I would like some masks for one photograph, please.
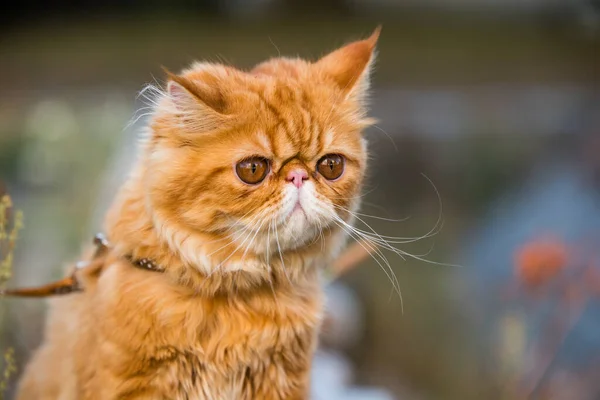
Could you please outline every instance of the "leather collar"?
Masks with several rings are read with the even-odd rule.
[[[93,242],[96,247],[93,257],[90,261],[81,261],[76,264],[76,268],[72,275],[66,278],[41,286],[29,288],[20,288],[0,290],[0,295],[23,297],[44,297],[67,294],[82,291],[83,288],[77,279],[77,271],[90,267],[94,263],[101,262],[103,258],[107,255],[110,249],[110,243],[103,234],[99,233],[94,238]],[[148,271],[164,273],[164,268],[157,264],[153,260],[146,258],[137,259],[129,255],[123,257],[134,267]]]

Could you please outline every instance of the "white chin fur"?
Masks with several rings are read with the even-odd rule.
[[[299,248],[319,239],[320,230],[334,224],[336,213],[334,207],[326,200],[320,200],[313,182],[308,181],[299,189],[290,183],[284,187],[283,199],[281,203],[275,206],[269,217],[246,229],[240,227],[239,234],[229,248],[233,251],[239,251],[250,254],[263,254],[267,260],[273,257],[279,257],[279,253]],[[214,262],[206,252],[202,241],[180,227],[174,229],[155,216],[155,223],[162,237],[168,242],[170,247],[180,253],[183,259],[203,272],[209,274],[213,272]],[[261,269],[265,267],[264,262],[250,257],[244,257],[244,261],[240,263],[233,260],[225,262],[221,267],[223,271],[246,270]],[[338,239],[329,250],[333,255],[339,251],[343,245],[345,235],[338,235]],[[302,209],[294,210],[299,201]]]
[[[243,262],[225,261],[221,267],[222,271],[233,271],[241,269],[250,271],[265,268],[264,263],[273,257],[279,257],[279,253],[296,249],[318,240],[321,230],[334,224],[334,220],[337,216],[334,207],[325,199],[320,199],[313,182],[308,181],[299,189],[290,183],[283,188],[283,199],[281,203],[275,206],[273,212],[268,212],[269,217],[246,229],[240,227],[239,234],[229,248],[233,251],[239,251],[250,254],[262,254],[267,259],[262,261],[245,256]],[[215,261],[206,252],[203,241],[181,227],[171,227],[155,215],[155,224],[160,234],[173,250],[177,251],[186,262],[195,266],[201,271],[208,274],[213,272]],[[345,235],[339,234],[327,251],[334,257],[343,246]],[[299,202],[302,209],[295,209]]]
[[[281,203],[275,206],[269,220],[265,221],[251,243],[249,249],[256,253],[260,253],[272,255],[280,251],[289,251],[305,245],[317,239],[320,230],[330,225],[335,214],[332,206],[318,199],[315,187],[313,182],[308,181],[299,189],[290,183],[284,187],[283,199]],[[302,209],[295,209],[299,201]],[[243,246],[249,245],[248,240]]]
[[[286,185],[284,189],[284,198],[279,208],[278,219],[278,231],[280,246],[284,250],[290,250],[303,246],[316,238],[322,228],[329,225],[333,217],[333,207],[318,200],[315,186],[313,182],[308,181],[299,189],[291,184]],[[295,208],[299,202],[301,209]]]

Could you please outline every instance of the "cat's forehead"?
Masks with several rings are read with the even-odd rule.
[[[298,58],[294,59],[281,57],[268,60],[260,64],[259,64],[250,71],[250,75],[257,76],[284,77],[293,79],[297,79],[303,76],[309,75],[311,72],[311,64],[304,60]]]
[[[237,142],[234,158],[241,159],[256,155],[263,156],[273,160],[278,164],[294,159],[312,163],[326,154],[332,153],[350,155],[354,158],[362,158],[363,149],[360,135],[328,129],[324,130],[316,129],[312,130],[306,126],[280,125],[271,129],[260,128],[255,130],[242,133],[244,137]]]
[[[277,118],[279,123],[282,120],[290,120],[305,119],[309,117],[317,122],[322,114],[321,110],[326,107],[328,102],[326,97],[322,96],[318,91],[305,85],[295,82],[285,82],[277,81],[270,85],[266,85],[258,94],[259,106],[271,116]]]
[[[242,158],[257,154],[283,160],[293,157],[311,160],[327,153],[360,152],[360,125],[356,124],[355,115],[347,110],[348,105],[339,101],[342,93],[326,79],[313,71],[308,64],[300,61],[278,60],[268,62],[247,73],[237,70],[231,70],[219,79],[219,85],[227,99],[230,120],[235,125],[224,130],[224,136],[232,138],[231,144],[236,150],[236,158]]]
[[[317,159],[328,153],[337,153],[344,154],[362,152],[360,143],[361,137],[359,130],[332,118],[327,118],[327,114],[330,110],[321,113],[302,103],[301,96],[298,101],[298,93],[294,94],[288,91],[281,91],[279,96],[296,96],[296,100],[288,102],[285,107],[279,106],[270,99],[266,98],[262,100],[263,106],[254,119],[251,124],[241,127],[239,133],[244,137],[239,143],[240,157],[256,154],[283,161],[292,158],[296,158],[307,161]]]
[[[332,89],[316,75],[309,72],[304,72],[293,70],[287,72],[270,75],[252,75],[252,79],[259,84],[251,86],[260,96],[263,101],[267,100],[274,103],[277,107],[284,107],[288,106],[295,107],[301,106],[307,108],[314,106],[317,101],[322,101],[322,97],[327,97],[332,95]]]
[[[327,119],[326,114],[331,111],[331,103],[317,91],[311,90],[298,82],[282,81],[275,81],[270,85],[266,85],[258,94],[258,108],[260,112],[254,114],[260,117],[256,119],[252,134],[257,142],[275,156],[285,158],[295,154],[308,158],[314,157],[330,145],[335,135],[333,121]]]

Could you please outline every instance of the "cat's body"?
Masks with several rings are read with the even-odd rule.
[[[304,399],[308,397],[310,367],[322,314],[322,294],[318,272],[339,252],[345,240],[342,225],[351,222],[367,161],[361,130],[369,123],[362,104],[368,84],[368,70],[378,31],[369,39],[351,44],[314,63],[276,58],[246,73],[221,65],[198,64],[180,76],[171,75],[168,91],[157,103],[146,142],[137,166],[121,190],[107,217],[107,234],[113,246],[100,267],[76,272],[85,291],[54,299],[43,343],[29,364],[20,385],[19,399]],[[151,259],[163,272],[135,269],[130,260]]]
[[[21,399],[307,399],[310,359],[315,343],[316,328],[320,320],[321,300],[316,285],[277,292],[279,307],[272,307],[273,293],[269,288],[263,288],[242,299],[218,297],[209,300],[168,286],[159,275],[140,270],[132,271],[130,265],[117,261],[101,276],[97,286],[86,293],[55,299],[45,343],[37,353],[22,384]],[[111,290],[100,290],[101,285]]]

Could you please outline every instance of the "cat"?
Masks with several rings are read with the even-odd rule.
[[[352,224],[359,202],[367,161],[367,150],[363,130],[374,122],[367,114],[369,78],[380,27],[367,39],[352,42],[312,62],[301,59],[273,58],[245,71],[224,64],[196,63],[179,74],[167,72],[167,84],[154,101],[154,108],[137,161],[106,215],[106,233],[112,247],[102,260],[102,268],[86,268],[74,272],[84,290],[52,299],[43,342],[27,365],[18,388],[18,400],[55,399],[305,399],[309,397],[311,363],[323,314],[323,299],[320,271],[338,255],[346,242],[344,224]],[[156,269],[145,270],[138,266],[150,264]]]

